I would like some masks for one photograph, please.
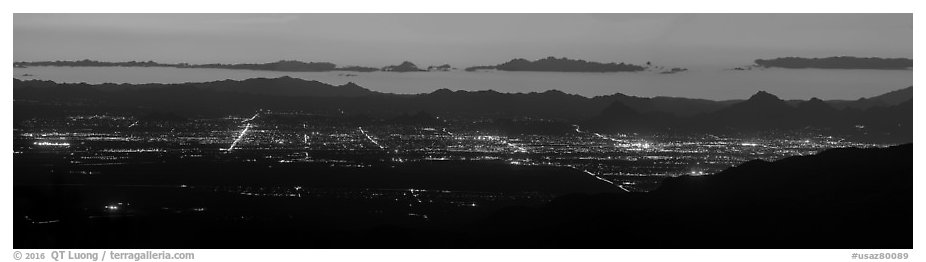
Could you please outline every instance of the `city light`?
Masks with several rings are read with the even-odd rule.
[[[37,141],[39,142],[35,142],[32,144],[39,146],[43,146],[62,147],[66,147],[70,146],[70,143],[64,142],[57,142],[41,141]]]
[[[244,138],[246,134],[249,130],[251,128],[251,124],[249,123],[247,123],[244,129],[240,132],[238,136],[228,148],[229,149],[226,149],[227,152],[231,152],[240,141]]]
[[[470,122],[450,119],[441,126],[421,126],[385,123],[371,123],[366,126],[321,124],[297,118],[265,117],[260,115],[300,116],[296,114],[262,111],[246,117],[203,118],[181,123],[159,122],[157,131],[124,131],[124,127],[139,121],[132,119],[102,119],[98,117],[75,117],[64,126],[57,122],[37,122],[29,124],[40,128],[17,134],[23,139],[30,139],[34,148],[15,149],[16,156],[45,148],[67,148],[77,142],[91,149],[68,151],[68,162],[78,166],[119,165],[166,156],[175,156],[180,159],[208,159],[218,153],[241,152],[243,163],[287,165],[318,164],[340,168],[357,168],[386,165],[400,167],[422,162],[471,161],[499,161],[512,166],[564,167],[573,168],[625,191],[647,191],[657,188],[662,178],[683,175],[709,175],[753,159],[775,160],[791,156],[809,155],[833,147],[869,147],[882,145],[856,142],[838,136],[809,132],[782,133],[770,132],[760,135],[751,135],[748,141],[736,136],[717,134],[653,134],[643,135],[618,133],[610,135],[586,131],[576,124],[569,134],[502,134],[492,130],[484,130]],[[228,145],[228,131],[237,129],[235,139]],[[72,174],[99,174],[92,170],[73,170]],[[118,132],[106,132],[105,126],[120,127]],[[105,124],[105,120],[124,124]],[[58,140],[33,140],[38,137]],[[246,138],[248,147],[242,148]],[[371,153],[371,146],[379,150]],[[690,169],[697,164],[698,170]]]

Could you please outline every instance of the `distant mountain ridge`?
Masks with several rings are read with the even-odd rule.
[[[284,76],[277,78],[253,78],[242,80],[223,80],[208,82],[192,82],[176,84],[118,84],[108,83],[92,85],[82,83],[78,84],[58,84],[52,81],[33,80],[23,81],[14,78],[14,86],[25,85],[43,88],[55,88],[65,86],[88,88],[100,91],[108,91],[112,92],[138,90],[152,90],[181,87],[227,92],[260,95],[287,96],[334,97],[352,97],[381,94],[359,86],[351,82],[338,86],[331,85],[317,81],[300,79]]]
[[[745,101],[734,104],[703,117],[703,121],[708,121],[709,125],[733,125],[759,129],[763,129],[780,127],[792,117],[796,111],[796,109],[774,95],[764,91],[759,91]]]
[[[47,61],[25,62],[14,62],[14,67],[19,68],[33,66],[56,66],[79,67],[161,67],[184,68],[203,68],[226,69],[271,71],[292,72],[317,72],[340,71],[371,72],[380,70],[378,68],[357,66],[337,67],[335,64],[327,62],[305,62],[293,60],[282,60],[274,62],[264,63],[249,63],[227,64],[214,63],[210,64],[168,63],[161,63],[150,61],[106,62],[84,59],[85,60],[65,61]]]
[[[814,58],[788,57],[769,59],[755,59],[755,64],[761,67],[798,68],[846,69],[908,69],[913,67],[913,63],[912,59],[904,58],[890,58],[868,57],[837,56],[839,57]]]
[[[860,109],[864,110],[876,106],[887,106],[899,104],[913,98],[913,87],[912,86],[905,88],[880,95],[868,98],[860,98],[857,100],[835,100],[829,101],[827,102],[838,109],[851,108]]]
[[[286,77],[272,79],[258,78],[237,81],[227,80],[198,83],[168,84],[60,84],[49,81],[14,79],[14,94],[19,99],[78,99],[89,100],[112,97],[113,102],[108,104],[128,104],[137,94],[147,93],[150,97],[136,98],[155,103],[153,97],[176,101],[178,97],[188,97],[194,94],[207,97],[196,108],[211,105],[210,100],[226,100],[230,103],[215,102],[231,109],[239,107],[244,111],[259,105],[269,108],[283,108],[304,110],[329,109],[333,108],[359,114],[390,114],[415,113],[421,111],[437,114],[455,114],[505,117],[530,116],[569,119],[580,119],[594,115],[615,101],[621,101],[642,112],[659,111],[684,115],[715,110],[723,106],[724,102],[715,102],[710,100],[666,97],[644,98],[619,94],[589,98],[555,90],[539,93],[502,93],[494,91],[455,91],[440,89],[433,92],[414,95],[389,94],[372,91],[351,83],[340,86],[334,86],[319,82]],[[275,104],[268,101],[274,99],[279,101]],[[234,98],[232,93],[243,95]]]
[[[477,66],[466,68],[465,71],[471,71],[493,69],[503,71],[530,71],[553,72],[630,72],[643,71],[647,69],[646,67],[637,65],[621,63],[604,63],[581,60],[582,59],[557,58],[553,56],[533,61],[520,58],[513,59],[507,62],[493,66]]]
[[[186,83],[189,85],[199,88],[209,89],[226,92],[234,92],[250,94],[282,96],[300,96],[323,97],[354,97],[381,94],[362,87],[352,82],[347,83],[339,86],[335,86],[316,81],[309,81],[285,76],[278,78],[254,78],[238,81],[232,80],[228,80],[200,83]]]
[[[294,110],[327,113],[364,115],[380,118],[389,118],[421,112],[439,116],[490,118],[538,118],[580,124],[586,129],[603,132],[672,131],[720,131],[727,132],[799,129],[811,128],[869,136],[879,136],[904,141],[912,141],[912,87],[862,101],[879,101],[877,105],[861,108],[854,107],[844,101],[828,102],[817,99],[785,101],[762,90],[746,100],[717,101],[698,99],[663,97],[644,98],[618,94],[588,98],[555,90],[538,93],[502,93],[494,91],[454,91],[442,89],[429,93],[410,95],[375,92],[352,83],[336,86],[319,82],[286,77],[272,79],[258,78],[238,81],[228,80],[200,83],[134,85],[130,84],[60,84],[48,81],[14,79],[14,98],[21,104],[27,102],[41,104],[83,104],[95,107],[116,107],[178,112],[184,115],[246,113],[259,109]],[[901,103],[894,103],[905,98],[909,98]]]
[[[385,66],[387,67],[382,68],[382,71],[393,72],[418,72],[429,71],[427,70],[421,69],[417,67],[418,66],[413,63],[408,61],[405,61],[398,65]]]
[[[407,72],[418,71],[448,71],[454,68],[446,64],[439,66],[430,66],[426,69],[422,69],[407,60],[398,65],[392,65],[380,68],[361,66],[338,66],[329,62],[306,62],[295,60],[280,60],[275,62],[261,63],[239,63],[227,64],[217,63],[201,64],[179,63],[160,63],[152,61],[141,61],[109,62],[85,59],[68,61],[19,61],[13,63],[14,68],[23,68],[33,66],[96,67],[157,67],[230,69],[293,72],[317,72],[340,71],[370,72],[377,71]],[[522,58],[516,58],[500,64],[466,67],[465,71],[491,70],[510,71],[565,72],[631,72],[644,71],[650,69],[667,69],[660,74],[669,74],[687,71],[689,69],[680,67],[666,68],[659,66],[653,66],[648,61],[645,66],[626,63],[606,63],[550,56],[532,61]],[[737,67],[733,70],[748,70],[754,67],[779,68],[866,69],[890,69],[894,70],[911,69],[913,65],[912,59],[906,58],[894,58],[836,56],[823,58],[783,57],[768,59],[758,59],[754,60],[755,65],[744,67]]]
[[[616,101],[597,116],[582,123],[584,127],[603,132],[633,132],[659,130],[729,132],[754,132],[758,131],[814,129],[881,139],[896,142],[911,142],[913,137],[913,116],[912,97],[900,103],[887,103],[862,109],[850,107],[842,109],[837,109],[828,103],[816,98],[791,104],[767,92],[759,91],[747,100],[733,103],[717,110],[683,117],[668,115],[662,112],[641,113]],[[903,96],[891,94],[892,99],[903,98]]]

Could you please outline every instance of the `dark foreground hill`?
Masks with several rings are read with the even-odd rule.
[[[15,187],[14,248],[80,247],[95,248],[785,248],[912,249],[913,210],[912,143],[888,148],[859,149],[855,148],[832,149],[813,156],[793,157],[773,162],[752,161],[712,176],[670,178],[659,190],[648,193],[580,194],[561,196],[542,206],[512,206],[481,215],[435,212],[447,218],[442,222],[398,223],[371,218],[375,212],[394,208],[389,206],[355,206],[332,200],[322,203],[281,199],[270,202],[233,196],[218,196],[184,189],[182,194],[155,193],[160,187],[130,188],[119,194],[129,195],[155,192],[147,202],[205,203],[211,208],[200,215],[137,213],[133,216],[66,219],[70,213],[80,214],[87,211],[56,202],[64,207],[44,210],[65,217],[55,223],[43,224],[21,214],[31,206],[47,207],[51,205],[36,205],[39,196],[52,196],[77,204],[104,196],[97,191],[76,192],[70,187],[43,189],[21,183]]]
[[[912,143],[883,149],[864,149],[850,148],[829,150],[813,156],[793,157],[774,162],[752,161],[712,176],[674,178],[666,180],[661,188],[651,193],[615,195],[577,195],[559,198],[543,208],[531,209],[514,209],[500,213],[486,224],[497,239],[510,239],[513,246],[531,247],[612,248],[843,248],[852,249],[893,248],[912,248],[913,208]]]
[[[888,148],[859,149],[855,148],[832,149],[813,156],[792,157],[773,162],[755,160],[712,176],[668,178],[660,189],[649,193],[578,195],[560,197],[542,208],[513,208],[501,211],[477,227],[480,233],[471,244],[481,247],[586,248],[828,248],[852,249],[912,248],[913,210],[913,192],[912,143]]]

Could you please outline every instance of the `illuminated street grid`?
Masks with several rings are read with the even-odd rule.
[[[395,165],[418,161],[502,161],[512,165],[533,165],[571,167],[629,191],[647,191],[653,189],[662,178],[683,175],[708,175],[752,159],[774,160],[792,156],[813,154],[825,149],[839,147],[868,147],[885,145],[860,143],[812,132],[768,132],[761,135],[739,136],[719,136],[710,134],[678,135],[598,134],[574,125],[575,131],[560,135],[503,135],[499,132],[479,129],[471,120],[441,120],[441,124],[397,124],[386,121],[360,121],[298,113],[260,111],[253,115],[195,119],[181,122],[145,122],[128,115],[79,115],[55,119],[30,119],[14,130],[14,155],[37,152],[58,154],[71,165],[83,166],[124,164],[143,159],[155,159],[168,156],[184,159],[221,158],[280,164],[299,162],[324,163],[334,167],[364,167],[374,165]]]

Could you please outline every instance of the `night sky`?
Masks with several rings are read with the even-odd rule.
[[[152,60],[159,62],[220,63],[260,63],[286,59],[332,62],[341,65],[385,66],[407,60],[420,64],[451,64],[459,67],[496,64],[518,57],[536,59],[548,56],[566,57],[605,62],[656,63],[676,66],[724,66],[748,64],[754,59],[787,56],[821,57],[843,55],[893,57],[912,57],[912,14],[907,14],[14,14],[14,60],[20,61],[92,59],[105,61]]]

